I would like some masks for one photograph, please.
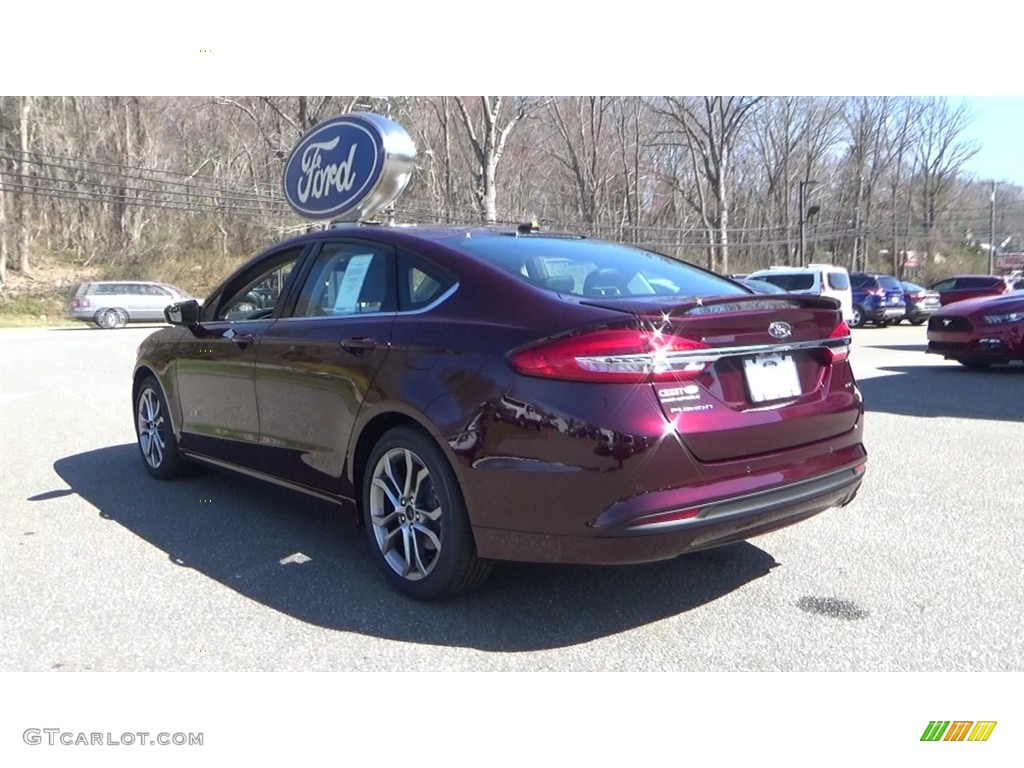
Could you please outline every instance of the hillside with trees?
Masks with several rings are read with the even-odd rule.
[[[883,271],[924,281],[956,272],[987,272],[990,229],[998,248],[1024,250],[1024,188],[967,176],[963,167],[978,149],[963,137],[972,117],[964,106],[940,97],[181,97],[0,97],[0,294],[5,312],[37,311],[28,296],[56,297],[84,276],[167,279],[200,296],[238,262],[277,240],[311,227],[285,204],[279,181],[290,150],[305,131],[326,117],[356,111],[376,111],[404,125],[419,152],[415,175],[390,217],[404,223],[517,223],[535,218],[548,228],[633,243],[727,273],[798,262],[802,230],[806,259]]]

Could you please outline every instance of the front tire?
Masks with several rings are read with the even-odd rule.
[[[850,325],[853,328],[860,328],[864,326],[864,313],[862,308],[858,306],[854,306],[852,319]]]
[[[109,308],[99,311],[95,317],[95,321],[98,326],[104,329],[115,329],[124,327],[128,319],[127,314],[124,310],[113,308]]]
[[[161,387],[153,376],[147,376],[138,388],[135,400],[136,430],[138,444],[147,471],[157,479],[168,480],[178,477],[181,473],[184,463],[173,431],[167,406]]]
[[[398,427],[386,433],[373,449],[363,475],[362,502],[366,531],[373,553],[391,584],[408,596],[421,600],[439,599],[468,591],[483,582],[493,567],[493,563],[478,559],[464,500],[453,470],[438,445],[424,433],[409,427]]]

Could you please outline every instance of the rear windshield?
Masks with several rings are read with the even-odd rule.
[[[491,264],[526,282],[563,294],[589,298],[630,298],[664,296],[694,296],[749,295],[748,291],[727,279],[680,261],[648,251],[609,242],[570,238],[538,237],[485,236],[458,240],[447,244]]]
[[[879,276],[878,281],[882,287],[888,290],[903,290],[900,282],[893,277],[887,276]]]
[[[907,291],[914,293],[920,292],[926,290],[926,289],[919,285],[912,283],[908,282],[904,282],[900,285]]]
[[[791,273],[787,274],[763,274],[757,275],[756,279],[765,281],[781,288],[788,292],[806,290],[811,290],[814,286],[814,275],[810,273]]]

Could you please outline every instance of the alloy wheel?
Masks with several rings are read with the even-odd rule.
[[[138,402],[137,421],[139,445],[144,458],[148,465],[154,469],[159,469],[164,460],[166,423],[158,394],[151,387],[146,387],[140,394]]]
[[[419,456],[408,448],[400,447],[388,451],[380,457],[373,470],[369,499],[369,510],[374,539],[388,566],[401,578],[411,581],[420,581],[432,573],[441,553],[441,530],[443,513],[430,471]]]

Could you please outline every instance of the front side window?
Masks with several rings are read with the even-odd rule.
[[[221,298],[203,309],[204,320],[218,320],[237,321],[261,319],[271,316],[280,298],[286,289],[290,275],[303,251],[301,247],[284,251],[269,257],[256,266],[239,276],[226,286]],[[212,313],[212,318],[206,315]]]
[[[294,312],[294,317],[316,317],[348,315],[394,311],[395,304],[389,273],[390,251],[379,246],[363,243],[327,243],[318,254],[301,290]]]

